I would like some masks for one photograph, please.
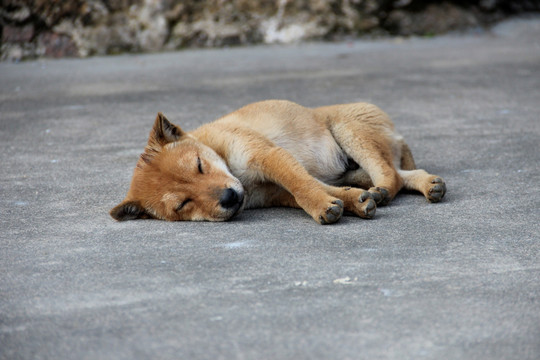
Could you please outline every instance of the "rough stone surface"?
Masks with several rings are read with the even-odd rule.
[[[504,22],[488,33],[420,38],[194,50],[156,54],[0,63],[0,313],[0,359],[104,359],[257,359],[536,360],[540,358],[540,201],[540,121],[540,18]],[[445,178],[449,190],[443,202],[431,205],[421,195],[403,194],[369,221],[347,216],[334,225],[321,227],[299,209],[253,209],[227,223],[171,223],[150,220],[116,223],[107,212],[125,196],[134,167],[158,110],[187,131],[253,101],[283,97],[308,106],[369,100],[386,110],[410,145],[418,165]]]
[[[405,10],[399,9],[391,11],[385,23],[386,27],[394,34],[406,35],[431,34],[439,34],[453,30],[464,29],[480,25],[479,19],[470,11],[449,3],[443,3],[441,4],[431,4],[420,12],[408,12]]]
[[[540,0],[503,1],[495,0],[464,1],[456,0],[450,1],[400,0],[391,1],[361,0],[268,0],[262,1],[240,0],[225,1],[219,0],[189,1],[155,0],[86,0],[64,1],[42,0],[5,0],[0,12],[0,23],[2,31],[0,59],[17,60],[42,56],[54,57],[99,55],[126,52],[154,52],[164,50],[173,50],[190,46],[209,47],[261,43],[291,43],[311,39],[334,39],[346,36],[395,34],[402,35],[427,35],[440,34],[450,31],[488,25],[510,14],[529,11],[540,11]]]

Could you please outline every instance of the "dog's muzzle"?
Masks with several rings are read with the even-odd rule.
[[[232,213],[232,215],[236,214],[243,204],[244,200],[244,191],[238,191],[232,188],[228,188],[223,191],[219,203],[221,207],[227,210]]]

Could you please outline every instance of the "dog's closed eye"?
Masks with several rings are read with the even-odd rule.
[[[202,167],[202,163],[200,157],[198,157],[197,160],[197,164],[199,172],[202,174],[204,173]]]
[[[176,207],[175,211],[177,211],[177,212],[182,210],[186,204],[187,204],[192,201],[191,199],[187,199],[185,200]]]

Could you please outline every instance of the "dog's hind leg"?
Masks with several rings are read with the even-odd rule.
[[[368,173],[364,169],[360,168],[359,169],[348,171],[345,174],[341,183],[347,185],[358,187],[362,189],[368,189],[373,187],[373,183]]]
[[[429,202],[439,202],[444,196],[446,192],[446,185],[444,181],[441,177],[427,173],[425,170],[419,169],[414,170],[400,170],[398,171],[404,182],[404,188],[408,190],[413,190],[421,192]]]
[[[401,150],[400,169],[398,173],[402,179],[404,184],[404,188],[408,190],[420,191],[430,202],[439,202],[444,196],[446,192],[446,185],[443,179],[439,176],[427,173],[424,169],[416,169],[415,162],[410,149],[404,141],[400,141],[402,145]]]
[[[321,108],[322,113],[327,112],[329,119],[329,127],[338,144],[369,176],[373,185],[369,190],[377,204],[384,205],[392,200],[402,187],[403,182],[394,165],[394,158],[401,149],[397,149],[398,139],[393,136],[393,126],[387,115],[375,105],[361,103],[359,104],[341,105]]]

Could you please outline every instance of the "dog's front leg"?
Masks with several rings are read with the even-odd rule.
[[[321,183],[309,174],[305,168],[285,149],[278,147],[271,147],[263,151],[259,151],[251,157],[249,167],[255,169],[267,180],[275,183],[282,187],[292,194],[298,205],[302,208],[318,222],[321,224],[329,224],[338,221],[342,215],[343,211],[343,201],[328,194]]]

